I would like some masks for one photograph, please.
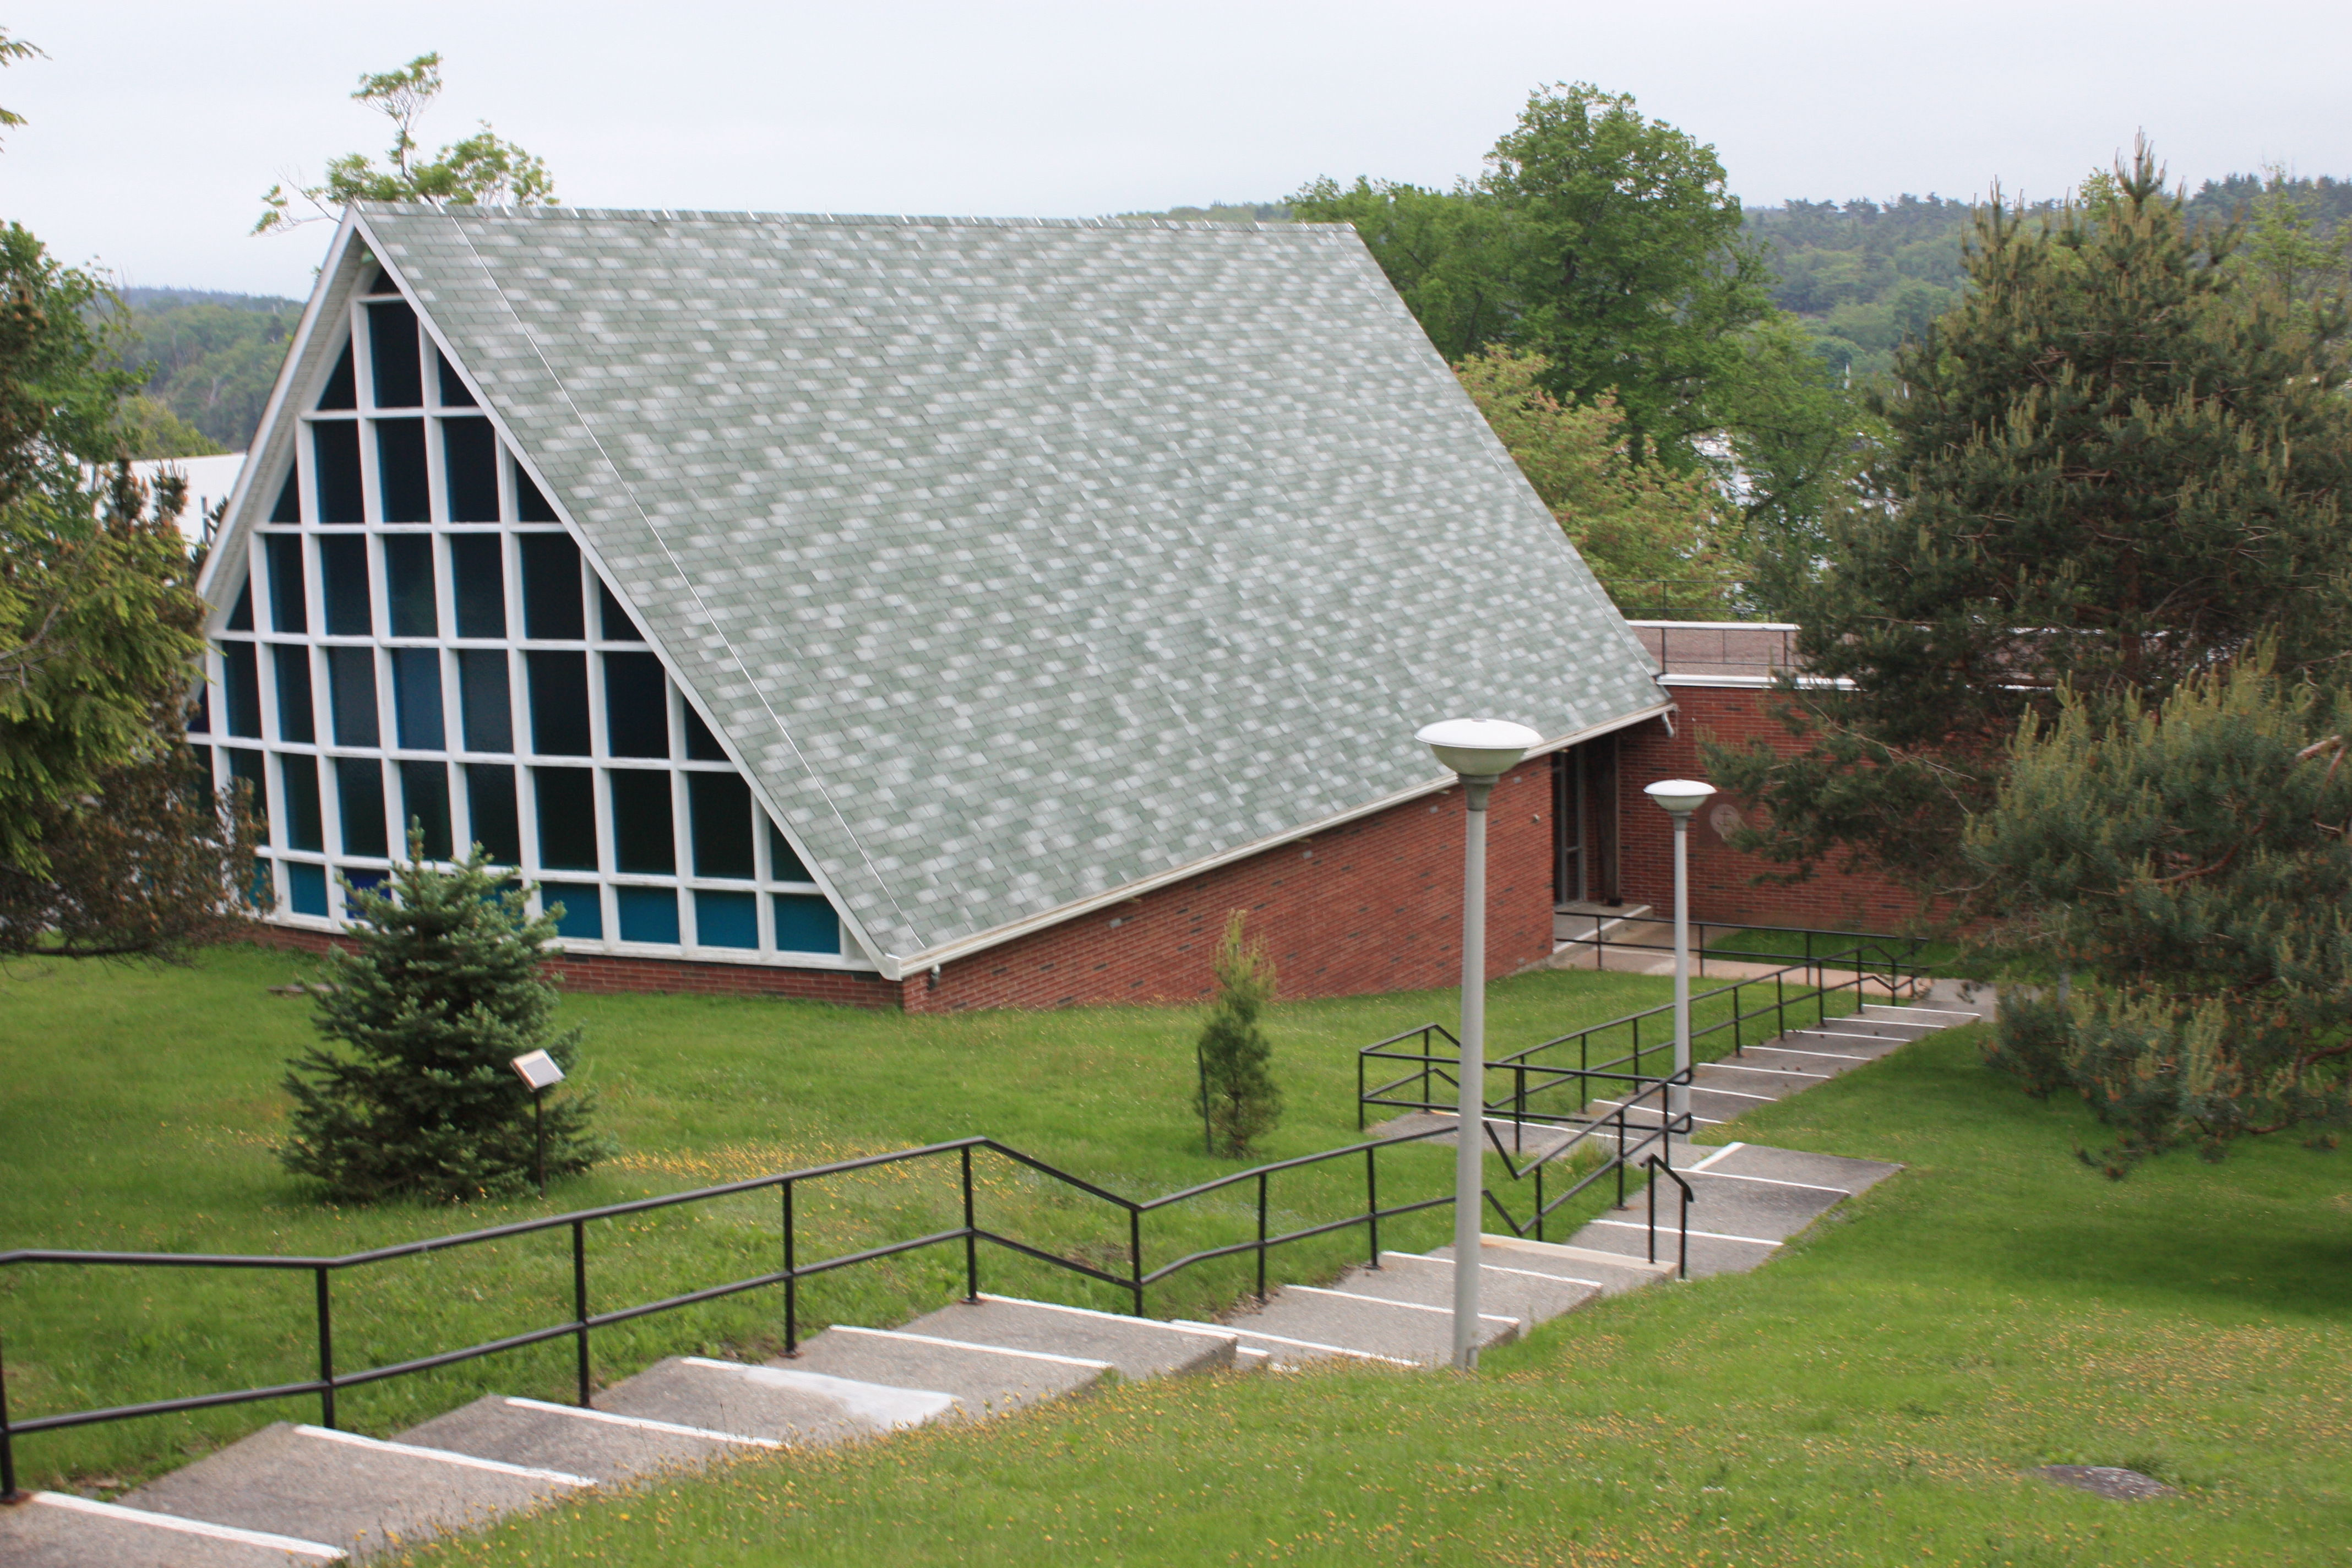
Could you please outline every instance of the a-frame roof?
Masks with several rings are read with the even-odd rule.
[[[1450,782],[1410,736],[1433,717],[1491,713],[1566,742],[1664,707],[1644,654],[1349,226],[958,220],[362,205],[352,213],[320,295],[352,288],[362,244],[385,264],[803,851],[886,973],[895,974],[1087,904]],[[266,426],[235,527],[250,527],[285,437]]]

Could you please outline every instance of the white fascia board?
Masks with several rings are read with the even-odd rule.
[[[1643,628],[1738,631],[1796,632],[1801,629],[1800,624],[1790,623],[1746,622],[1718,622],[1679,620],[1673,621],[1630,619],[1625,623],[1631,626]]]
[[[572,518],[558,488],[551,484],[533,458],[423,304],[377,244],[363,218],[353,213],[347,219],[367,241],[368,247],[415,313],[424,331],[461,379],[508,451],[526,473],[596,573],[603,585],[637,618],[643,632],[645,617],[614,584],[616,574],[605,569],[592,540]],[[839,893],[764,789],[755,771],[747,766],[726,728],[712,721],[711,712],[667,647],[646,630],[647,644],[747,784],[768,818],[783,836],[869,963],[895,980],[877,952],[877,945],[846,908]],[[528,328],[517,318],[517,330],[528,336]],[[629,482],[614,469],[614,476],[626,489]],[[864,968],[851,960],[853,972]]]
[[[1173,884],[1456,786],[1459,779],[1449,773],[1337,814],[1017,921],[911,955],[881,954],[878,964],[884,978],[894,981],[1147,894]],[[1675,704],[1668,700],[1629,715],[1544,742],[1528,751],[1528,758],[1549,754],[1668,715]]]
[[[1771,689],[1780,684],[1779,676],[1754,676],[1722,674],[1667,673],[1653,677],[1661,687],[1676,687],[1756,689]],[[1793,683],[1798,689],[1855,689],[1854,684],[1850,679],[1797,676]]]
[[[320,326],[327,301],[347,302],[351,282],[350,248],[358,226],[355,214],[347,208],[327,249],[313,289],[288,349],[224,516],[225,521],[195,585],[199,595],[210,599],[223,562],[238,556],[257,520],[252,517],[263,471],[277,467],[265,461],[270,449],[283,436],[285,420],[299,426],[299,411],[289,416],[288,412],[308,349]],[[208,638],[218,633],[230,605],[225,601],[214,605],[203,634]]]

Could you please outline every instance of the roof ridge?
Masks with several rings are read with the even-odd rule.
[[[414,216],[466,216],[538,220],[572,219],[700,222],[822,224],[845,226],[1168,229],[1318,234],[1349,228],[1350,224],[1286,221],[1277,223],[1111,216],[1058,217],[782,212],[752,210],[593,207],[554,205],[518,206],[482,203],[443,208],[425,204],[364,201],[351,204],[362,215],[400,217]]]

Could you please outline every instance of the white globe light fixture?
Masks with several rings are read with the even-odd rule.
[[[1485,1132],[1483,1030],[1485,975],[1486,844],[1488,799],[1495,784],[1543,739],[1538,731],[1516,723],[1487,719],[1456,719],[1432,723],[1416,731],[1415,739],[1430,747],[1440,764],[1457,773],[1465,794],[1465,865],[1462,935],[1462,969],[1456,1189],[1454,1206],[1454,1365],[1465,1371],[1475,1368],[1482,1259],[1483,1181]]]
[[[1674,825],[1675,1071],[1677,1081],[1669,1089],[1667,1112],[1672,1120],[1682,1123],[1685,1138],[1693,1129],[1689,1122],[1690,1013],[1690,967],[1688,936],[1687,837],[1691,817],[1717,792],[1711,784],[1698,781],[1678,779],[1656,782],[1645,786],[1645,793],[1672,816]]]

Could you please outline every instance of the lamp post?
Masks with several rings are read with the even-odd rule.
[[[1457,773],[1466,800],[1458,1103],[1456,1189],[1454,1206],[1454,1364],[1465,1372],[1475,1368],[1482,1255],[1484,1123],[1483,1075],[1486,816],[1489,797],[1496,782],[1543,738],[1536,731],[1507,721],[1448,720],[1423,727],[1414,739],[1429,746],[1441,764]]]
[[[546,1193],[543,1096],[545,1090],[564,1079],[562,1069],[544,1049],[530,1051],[513,1059],[510,1065],[530,1090],[534,1108],[536,1147],[535,1169],[539,1194],[543,1198]]]
[[[1690,1067],[1690,966],[1688,939],[1687,832],[1691,816],[1716,791],[1710,784],[1688,780],[1667,780],[1645,785],[1645,793],[1672,816],[1674,826],[1675,1071],[1679,1079]],[[1669,1120],[1683,1121],[1689,1115],[1688,1083],[1677,1082],[1668,1091]]]

